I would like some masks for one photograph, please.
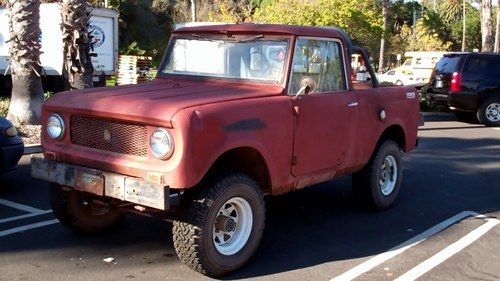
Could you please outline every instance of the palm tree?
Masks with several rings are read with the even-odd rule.
[[[482,47],[482,52],[493,52],[493,38],[492,15],[492,5],[491,0],[481,0],[481,8],[480,12],[481,20]]]
[[[463,18],[463,0],[445,0],[440,6],[440,14],[443,19],[446,23],[450,23],[455,22]],[[467,0],[465,8],[466,12],[470,11],[473,7]]]
[[[496,23],[496,28],[495,45],[494,52],[499,53],[500,53],[500,0],[497,0],[497,7],[496,18],[497,16]]]
[[[88,27],[90,15],[86,0],[61,0],[62,27],[64,48],[64,75],[67,80],[68,85],[70,89],[80,89],[92,87],[92,77],[93,69],[90,56],[91,40],[89,33]]]
[[[42,68],[40,64],[40,53],[41,45],[39,39],[41,35],[41,30],[39,26],[39,14],[40,0],[8,0],[7,5],[9,10],[10,56],[10,64],[12,83],[12,89],[11,100],[7,117],[17,126],[25,124],[39,124],[41,116],[41,107],[43,100],[43,90],[40,76],[42,72]]]

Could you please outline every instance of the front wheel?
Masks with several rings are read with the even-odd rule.
[[[361,170],[352,175],[353,189],[356,194],[363,202],[376,209],[381,210],[388,208],[393,204],[398,194],[402,178],[402,160],[400,148],[394,141],[386,140],[379,147],[366,166]]]
[[[255,181],[243,174],[234,174],[217,180],[213,186],[201,186],[202,190],[195,194],[189,196],[182,209],[181,219],[174,221],[173,234],[174,247],[181,261],[194,270],[212,277],[218,277],[235,270],[240,267],[249,260],[256,250],[262,237],[265,221],[265,206],[263,197]]]
[[[477,113],[478,118],[481,123],[487,126],[500,126],[500,100],[498,99],[489,99],[484,102],[479,109]]]
[[[50,188],[50,203],[55,217],[65,226],[78,233],[96,233],[108,230],[114,227],[123,219],[123,213],[109,202],[102,201],[106,199],[100,197],[74,190],[68,187],[53,183]]]

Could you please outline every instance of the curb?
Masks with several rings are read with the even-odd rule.
[[[27,145],[24,147],[24,151],[23,155],[26,155],[40,153],[42,152],[42,149],[41,144],[29,144],[31,145]]]
[[[452,113],[446,112],[421,112],[423,116],[431,116],[448,117],[453,117],[456,116]]]

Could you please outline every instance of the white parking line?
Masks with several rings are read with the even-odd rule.
[[[4,199],[0,199],[0,204],[4,205],[8,207],[13,208],[24,211],[30,213],[37,213],[44,212],[44,210],[39,209],[28,206],[10,201]]]
[[[499,130],[500,132],[500,128],[492,128],[495,130]]]
[[[431,236],[436,234],[454,224],[459,221],[471,216],[482,216],[477,213],[470,211],[464,211],[434,226],[414,237],[408,240],[393,248],[388,251],[378,255],[359,265],[344,273],[330,280],[332,281],[351,280],[369,271],[377,266],[394,257],[400,254],[406,250],[424,241]]]
[[[10,229],[4,231],[0,231],[0,237],[6,236],[12,234],[25,231],[28,230],[37,228],[54,224],[60,222],[56,219],[51,220],[45,221],[22,226]]]
[[[394,281],[414,280],[440,264],[446,260],[462,250],[466,247],[471,244],[485,234],[500,222],[499,220],[495,219],[486,219],[487,223],[484,224],[472,231],[468,234],[460,239],[456,242],[450,245],[443,250],[421,263],[404,274]]]
[[[8,222],[22,219],[32,217],[41,215],[50,213],[53,211],[51,210],[48,210],[44,211],[32,213],[16,216],[3,219],[0,219],[0,224]]]

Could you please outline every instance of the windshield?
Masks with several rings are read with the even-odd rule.
[[[262,35],[245,37],[236,39],[232,38],[217,39],[207,38],[193,34],[191,38],[181,38],[175,39],[166,56],[167,60],[161,73],[212,77],[219,78],[241,79],[265,82],[268,83],[280,83],[284,80],[285,64],[289,41],[285,39],[265,39]]]

